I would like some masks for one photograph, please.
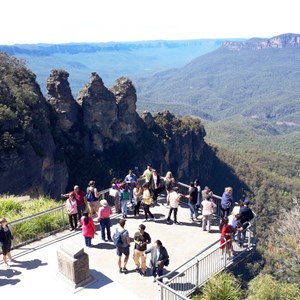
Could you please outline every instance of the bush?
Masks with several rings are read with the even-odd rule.
[[[14,237],[14,244],[15,246],[26,241],[36,239],[41,237],[51,232],[61,229],[63,226],[63,221],[60,209],[58,212],[52,212],[18,224],[12,224],[11,226]],[[22,202],[17,200],[10,196],[2,196],[0,199],[0,217],[4,217],[10,222],[26,217],[60,206],[63,203],[58,202],[46,197],[40,197],[37,199],[33,199],[29,201]]]
[[[259,275],[254,279],[250,282],[249,287],[247,300],[300,300],[300,291],[299,287],[295,284],[285,283],[280,283],[275,280],[269,275]]]
[[[200,300],[240,300],[243,296],[243,292],[241,288],[240,282],[230,273],[222,272],[209,280],[206,284],[202,290],[202,294],[198,298]]]

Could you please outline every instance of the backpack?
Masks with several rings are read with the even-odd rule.
[[[116,228],[116,231],[113,238],[114,238],[114,246],[117,247],[122,247],[123,245],[122,235],[126,230],[121,231],[123,232],[119,232]]]
[[[129,200],[129,194],[128,190],[124,190],[121,194],[121,200],[125,200],[123,201]]]
[[[93,189],[89,188],[88,188],[86,196],[85,196],[88,202],[94,201],[95,200],[94,191]]]

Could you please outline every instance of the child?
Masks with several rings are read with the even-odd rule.
[[[0,219],[0,243],[2,248],[3,258],[4,263],[7,269],[11,267],[10,266],[7,261],[7,255],[10,261],[12,261],[11,251],[13,236],[7,223],[7,221],[5,218],[1,218],[3,219]]]
[[[77,207],[77,203],[75,197],[75,193],[73,192],[69,194],[69,198],[66,201],[66,209],[69,216],[70,230],[71,231],[75,230],[77,227],[77,212],[78,214]]]
[[[80,220],[80,223],[82,227],[82,233],[85,239],[85,243],[86,247],[91,247],[91,241],[94,236],[96,229],[93,219],[90,217],[88,212],[86,210],[83,214],[83,215]]]
[[[221,233],[221,239],[220,243],[221,245],[220,249],[222,250],[222,255],[221,257],[223,260],[224,256],[224,251],[226,247],[226,254],[228,254],[229,259],[231,258],[232,254],[232,244],[231,239],[232,227],[227,223],[229,222],[228,217],[224,217],[221,222],[220,227],[219,226]],[[226,246],[225,244],[226,242]]]

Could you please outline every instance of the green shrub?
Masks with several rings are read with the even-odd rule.
[[[240,282],[230,273],[222,272],[216,276],[212,277],[206,284],[202,290],[202,295],[200,295],[198,299],[205,300],[240,300],[243,296],[243,292],[241,288]]]
[[[247,300],[300,300],[300,288],[296,284],[284,283],[280,283],[272,278],[270,275],[263,275],[261,274],[252,280],[249,285],[248,295]]]

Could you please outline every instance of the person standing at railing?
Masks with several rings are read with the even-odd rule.
[[[125,183],[127,184],[129,193],[129,200],[132,206],[133,206],[133,190],[137,182],[137,176],[132,172],[134,171],[130,169],[124,180]]]
[[[96,233],[96,228],[93,220],[89,215],[89,214],[86,210],[83,214],[83,215],[80,220],[80,223],[82,227],[82,233],[84,237],[86,247],[90,247],[92,246],[91,242],[94,237],[95,231]]]
[[[233,189],[230,187],[226,187],[224,192],[222,196],[221,203],[221,218],[227,217],[229,216],[231,212],[231,208],[234,202],[233,197]]]
[[[8,270],[10,267],[9,263],[7,261],[7,256],[9,259],[11,263],[13,260],[11,254],[12,242],[14,238],[11,231],[7,221],[5,218],[1,218],[0,221],[0,242],[2,250],[3,257],[3,261],[5,265],[5,266]]]
[[[78,220],[77,217],[78,210],[77,209],[77,203],[75,199],[75,194],[76,193],[72,192],[69,194],[69,198],[66,201],[66,209],[68,214],[70,227],[70,231],[72,231],[76,229]]]
[[[177,214],[180,200],[182,196],[182,194],[179,194],[178,191],[179,191],[178,187],[174,187],[172,191],[170,193],[170,208],[169,213],[167,219],[167,224],[169,224],[172,212],[173,212],[174,216],[174,224],[178,225],[179,224],[177,221]]]
[[[75,193],[75,199],[77,203],[78,216],[78,220],[80,220],[86,208],[86,203],[85,196],[84,192],[80,190],[78,185],[75,185],[74,188],[73,192]],[[65,198],[69,197],[69,196],[71,192],[66,194],[62,194],[61,197]],[[78,227],[81,227],[81,225],[80,223]]]
[[[167,206],[171,205],[170,204],[170,194],[173,189],[175,186],[176,182],[174,177],[173,176],[171,171],[169,171],[166,173],[165,180],[165,185],[167,193]]]
[[[109,190],[109,196],[113,197],[115,206],[115,211],[117,214],[121,213],[120,195],[118,184],[118,179],[114,177],[111,183],[111,188]]]
[[[148,163],[147,166],[146,170],[143,173],[140,177],[139,179],[145,179],[145,183],[149,183],[152,173],[152,168],[151,164]]]
[[[197,201],[198,191],[193,182],[190,183],[189,194],[185,196],[188,200],[188,204],[190,211],[190,221],[194,221],[194,217],[193,219],[194,215],[196,220],[198,216],[198,215],[196,211],[196,205]]]
[[[95,186],[95,181],[91,180],[88,185],[86,193],[86,196],[85,196],[90,207],[90,211],[91,215],[92,216],[98,212],[100,206],[99,197],[100,195]]]
[[[224,217],[221,222],[219,228],[221,232],[221,238],[220,242],[221,246],[220,249],[222,250],[221,259],[223,259],[225,250],[226,248],[226,254],[228,255],[229,259],[232,257],[232,244],[231,240],[232,232],[233,232],[232,228],[229,224],[229,222],[228,217]]]
[[[246,231],[250,223],[249,223],[254,217],[254,215],[250,207],[249,208],[250,202],[248,199],[245,199],[243,203],[244,205],[244,206],[240,208],[240,221],[242,225],[242,229],[238,231],[238,243],[240,247],[243,247],[246,235]]]
[[[201,189],[200,182],[197,178],[194,182],[194,184],[197,190],[197,196],[196,211],[198,215],[199,213],[200,208],[201,210],[201,203],[203,198],[202,197],[202,193]]]
[[[216,204],[212,201],[211,202],[212,197],[211,195],[207,195],[205,200],[202,201],[202,208],[203,206],[202,214],[203,218],[202,219],[202,225],[203,231],[206,231],[206,227],[208,226],[208,232],[212,231],[211,230],[211,224],[215,206],[216,208]]]

